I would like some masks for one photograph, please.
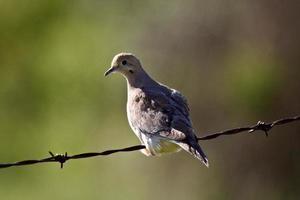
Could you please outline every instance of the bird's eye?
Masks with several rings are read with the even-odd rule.
[[[126,59],[125,61],[124,59],[122,62],[122,65],[126,65],[127,63]]]

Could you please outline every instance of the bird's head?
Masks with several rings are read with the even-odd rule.
[[[104,75],[106,76],[114,72],[119,72],[127,78],[133,76],[143,70],[140,62],[133,54],[129,53],[119,53],[114,57],[112,61],[111,66],[105,73]]]

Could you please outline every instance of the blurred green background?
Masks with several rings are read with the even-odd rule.
[[[53,0],[43,1],[37,0],[27,1],[0,0],[0,162],[11,162],[17,160],[46,157],[48,150],[59,153],[67,152],[71,154],[117,148],[138,144],[138,140],[128,126],[125,110],[126,100],[126,83],[119,74],[104,79],[103,74],[115,54],[125,51],[135,53],[142,61],[146,70],[159,81],[181,91],[189,100],[194,127],[200,135],[234,127],[253,124],[260,120],[268,121],[299,114],[300,108],[300,48],[299,2],[278,0],[230,1],[213,0],[209,1],[183,0],[167,1],[137,1],[107,1],[85,0],[69,1]],[[4,169],[0,170],[0,199],[10,200],[21,199],[206,199],[297,199],[300,195],[300,149],[299,122],[273,129],[268,138],[259,133],[222,137],[214,140],[200,142],[209,158],[211,167],[207,169],[185,152],[159,157],[146,157],[139,152],[127,153],[70,162],[61,171],[58,164],[45,164]]]

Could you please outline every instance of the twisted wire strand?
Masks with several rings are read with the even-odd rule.
[[[71,156],[66,153],[62,154],[54,154],[49,150],[50,157],[34,160],[25,160],[9,163],[0,163],[0,168],[6,168],[14,166],[18,166],[31,165],[39,163],[44,163],[55,162],[60,163],[60,167],[63,168],[64,164],[69,160],[87,158],[99,156],[107,156],[115,153],[122,152],[130,152],[140,150],[145,148],[145,145],[136,145],[124,148],[108,150],[100,152],[91,152],[76,154]],[[252,133],[259,130],[264,132],[268,137],[268,133],[273,127],[293,122],[300,120],[300,115],[292,117],[284,118],[267,123],[260,121],[257,122],[257,124],[251,126],[235,128],[217,132],[200,137],[197,138],[198,141],[203,140],[211,140],[223,135],[232,135],[245,132]]]

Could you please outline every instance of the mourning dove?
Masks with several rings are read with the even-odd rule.
[[[189,108],[186,99],[177,91],[157,82],[148,75],[143,68],[138,58],[134,55],[130,53],[120,53],[115,56],[112,61],[111,66],[105,73],[106,76],[114,72],[119,72],[126,78],[128,91],[127,108],[127,115],[130,126],[140,141],[146,148],[141,150],[144,155],[151,156],[160,155],[166,153],[177,152],[183,149],[188,152],[201,161],[208,167],[208,160],[198,143],[189,114]]]

